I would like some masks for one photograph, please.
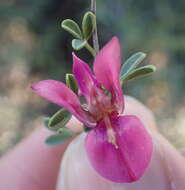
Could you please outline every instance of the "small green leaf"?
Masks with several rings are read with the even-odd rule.
[[[57,132],[59,128],[59,125],[54,126],[50,127],[49,124],[50,119],[51,118],[47,117],[43,119],[45,120],[43,121],[46,128],[50,130],[50,131],[54,131]]]
[[[72,117],[71,113],[66,110],[62,108],[51,117],[48,124],[48,128],[54,131],[56,131],[61,128],[64,127],[71,118]]]
[[[72,41],[72,45],[73,49],[77,50],[77,51],[85,47],[87,42],[85,40],[73,39]]]
[[[126,75],[138,66],[138,64],[142,62],[146,56],[146,54],[141,52],[139,52],[133,55],[128,59],[126,61],[123,65],[121,69],[121,70],[120,78],[122,78],[120,79],[125,78]]]
[[[65,30],[71,34],[76,38],[79,39],[83,39],[82,33],[78,24],[74,21],[70,19],[65,19],[67,20],[62,21],[61,27]]]
[[[46,138],[45,143],[50,146],[53,146],[64,143],[65,142],[75,135],[76,133],[70,130],[66,130],[62,129],[64,130],[59,133],[54,135],[52,135]]]
[[[78,86],[73,74],[67,73],[66,76],[66,83],[69,88],[75,93],[77,94],[78,92]]]
[[[82,24],[82,28],[83,34],[85,39],[88,40],[91,36],[96,26],[96,17],[92,12],[88,11],[89,12],[86,12],[83,18]]]
[[[152,65],[146,65],[148,66],[144,66],[139,68],[132,71],[124,78],[122,78],[121,82],[124,83],[124,82],[135,78],[140,77],[145,75],[156,71],[156,67]]]

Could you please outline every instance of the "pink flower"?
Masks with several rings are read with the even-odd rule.
[[[105,178],[115,182],[132,182],[138,180],[143,175],[145,170],[150,162],[153,148],[152,140],[139,118],[133,115],[123,115],[124,105],[124,98],[121,87],[119,78],[121,57],[120,56],[120,47],[118,39],[115,36],[111,41],[106,44],[96,57],[93,65],[94,75],[88,65],[73,54],[73,72],[79,87],[81,95],[85,96],[86,108],[80,104],[80,101],[75,93],[61,82],[50,80],[45,80],[32,85],[32,89],[39,95],[60,106],[64,107],[83,123],[92,129],[87,135],[85,142],[85,146],[89,160],[93,167],[99,174]],[[103,88],[110,92],[107,94]]]

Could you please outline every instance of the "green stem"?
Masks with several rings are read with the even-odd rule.
[[[96,56],[96,52],[91,45],[87,42],[85,46],[86,48],[92,55],[94,58]]]

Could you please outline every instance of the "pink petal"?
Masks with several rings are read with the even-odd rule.
[[[73,73],[77,81],[80,91],[81,94],[84,95],[85,98],[89,105],[91,105],[92,100],[98,96],[101,96],[102,100],[105,95],[100,89],[99,90],[98,84],[89,66],[84,62],[76,56],[73,53]]]
[[[81,94],[85,96],[88,100],[90,97],[91,92],[95,85],[95,80],[92,72],[89,66],[75,55],[74,53],[73,56],[73,73],[77,81]]]
[[[87,125],[91,127],[95,125],[94,124],[88,121],[87,118],[88,117],[87,113],[83,110],[77,97],[75,93],[64,84],[61,82],[53,80],[46,80],[33,84],[31,87],[38,95],[66,109],[79,119],[82,122]]]
[[[92,165],[97,172],[102,176],[109,180],[116,182],[133,182],[139,179],[144,173],[150,162],[153,149],[152,139],[148,133],[139,119],[135,116],[122,116],[116,117],[111,119],[112,126],[116,134],[116,142],[118,146],[116,150],[115,146],[109,143],[107,138],[106,129],[103,121],[94,129],[90,131],[86,138],[85,144],[86,148],[87,154]]]
[[[94,71],[97,79],[106,89],[112,93],[113,97],[114,105],[115,103],[120,113],[123,111],[124,107],[123,93],[122,92],[119,79],[120,69],[121,60],[120,51],[120,46],[118,38],[114,37],[101,49],[101,50],[98,54],[95,59],[94,66]]]

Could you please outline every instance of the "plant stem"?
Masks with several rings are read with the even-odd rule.
[[[99,45],[98,38],[97,27],[97,23],[94,31],[93,34],[93,45],[95,52],[95,56],[99,51]],[[96,0],[91,0],[91,10],[95,15],[96,17]]]
[[[96,56],[96,52],[94,48],[93,50],[93,47],[87,42],[85,46],[86,48],[92,55],[94,58]]]

